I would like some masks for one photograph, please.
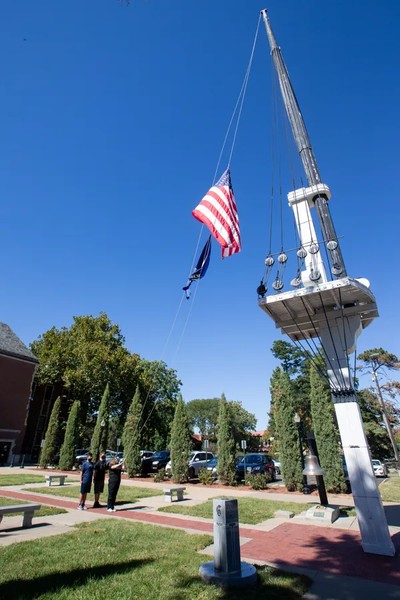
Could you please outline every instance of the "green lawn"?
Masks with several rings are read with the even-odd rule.
[[[124,486],[122,483],[117,496],[117,502],[132,503],[146,497],[161,495],[163,494],[162,490],[154,488],[145,488],[130,486]],[[67,484],[63,486],[49,487],[48,486],[35,488],[29,488],[29,491],[34,493],[38,492],[44,494],[54,496],[60,496],[70,498],[75,498],[78,502],[80,494],[80,485],[78,481],[76,484]],[[106,484],[104,491],[100,498],[101,503],[106,503],[108,491]],[[94,501],[93,486],[92,487],[92,492],[88,496],[87,503],[89,504]]]
[[[379,488],[381,495],[382,501],[393,502],[400,502],[400,476],[396,475],[393,475],[380,484]]]
[[[35,475],[22,473],[14,474],[10,474],[3,475],[5,474],[0,475],[0,486],[7,486],[22,485],[30,483],[44,483],[45,479],[44,475]]]
[[[61,508],[42,506],[40,510],[35,512],[33,516],[46,516],[64,513],[68,512],[65,509]],[[29,502],[25,502],[19,499],[19,500],[9,498],[5,498],[0,496],[0,506],[6,506],[22,504],[29,504]],[[4,517],[13,516],[23,513],[13,513],[11,514],[5,514]]]
[[[203,583],[198,574],[199,566],[212,558],[195,552],[213,542],[209,535],[191,535],[178,530],[111,519],[82,524],[68,534],[19,543],[0,548],[0,599],[5,600],[100,600],[111,598],[115,600],[222,600],[243,600],[243,590],[225,592],[214,586]],[[245,590],[246,600],[300,600],[312,582],[306,577],[262,567],[258,569],[259,579],[257,586]]]
[[[311,504],[286,502],[277,501],[252,498],[239,498],[239,521],[243,524],[256,524],[273,517],[276,510],[286,510],[291,511],[297,514],[308,509]],[[160,511],[213,519],[213,502],[210,498],[209,500],[199,505],[189,506],[179,503],[166,507],[162,507],[158,509]]]

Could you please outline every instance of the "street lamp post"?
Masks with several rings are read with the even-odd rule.
[[[380,366],[382,366],[377,359],[379,355],[374,353],[371,357],[372,378],[375,384],[376,389],[378,396],[379,401],[382,409],[382,414],[383,418],[393,449],[395,459],[398,465],[400,462],[399,453],[396,441],[394,437],[392,429],[390,423],[389,417],[385,403],[380,386],[378,377],[377,372]]]

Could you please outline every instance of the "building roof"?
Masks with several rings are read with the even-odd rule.
[[[17,336],[8,325],[4,323],[0,323],[0,354],[22,359],[32,362],[37,363],[39,362],[34,355]]]

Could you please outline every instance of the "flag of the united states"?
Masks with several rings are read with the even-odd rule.
[[[241,251],[241,245],[238,214],[231,183],[230,172],[228,168],[223,174],[218,182],[211,188],[198,205],[192,212],[193,216],[201,222],[205,224],[221,246],[222,250],[222,258],[228,257]]]

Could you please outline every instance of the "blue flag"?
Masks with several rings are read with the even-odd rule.
[[[188,291],[192,283],[202,278],[205,274],[207,270],[209,264],[211,251],[211,235],[210,235],[205,245],[197,262],[195,269],[188,279],[188,284],[182,288],[185,292],[187,300],[190,296]]]

